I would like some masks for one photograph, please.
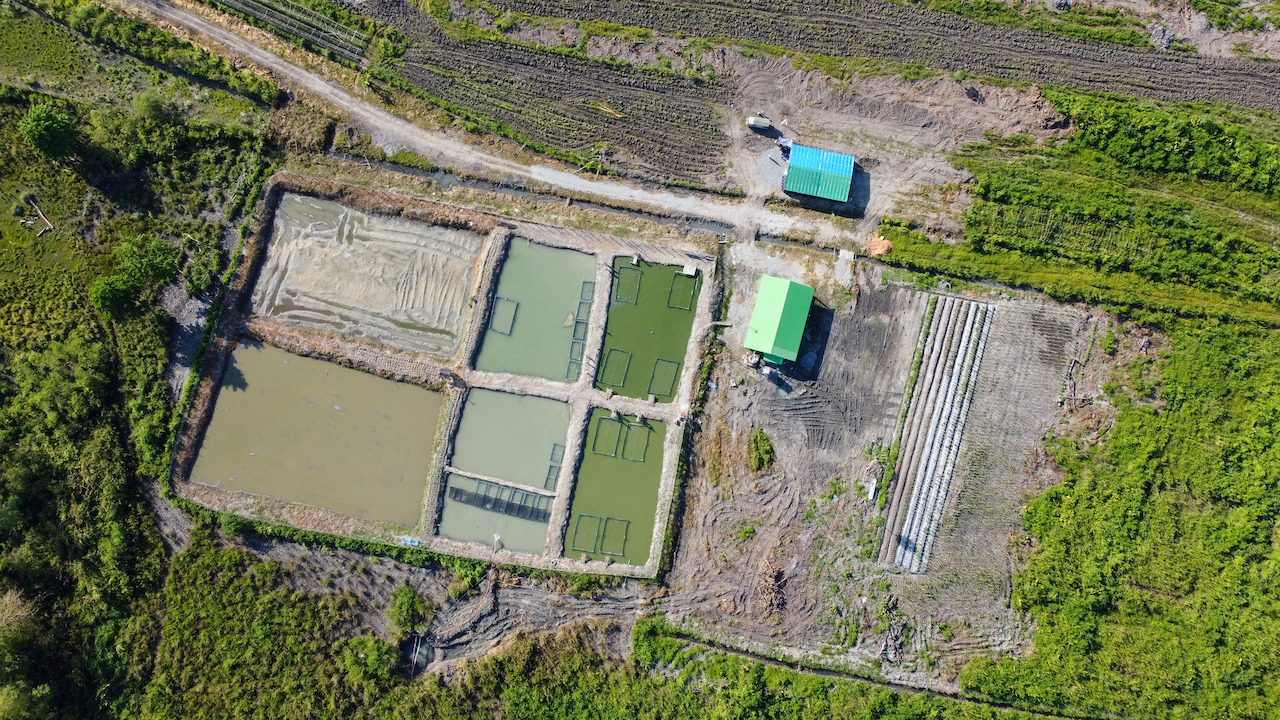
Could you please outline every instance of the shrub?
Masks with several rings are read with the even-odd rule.
[[[749,465],[753,471],[760,472],[767,469],[772,465],[774,457],[774,449],[773,444],[761,428],[757,428],[755,432],[749,437],[748,446],[748,459]]]
[[[42,155],[54,159],[59,159],[70,155],[75,151],[76,131],[75,124],[68,114],[48,104],[33,105],[19,124],[19,131],[25,141]]]
[[[424,631],[430,623],[433,615],[432,609],[414,588],[406,584],[393,592],[387,611],[389,630],[394,640],[398,643],[411,633]]]

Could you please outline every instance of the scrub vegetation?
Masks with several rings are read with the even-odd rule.
[[[895,248],[887,260],[913,269],[1036,287],[1062,300],[1081,301],[1181,315],[1250,320],[1271,325],[1280,323],[1279,252],[1274,245],[1274,227],[1280,215],[1275,199],[1280,190],[1280,146],[1253,137],[1254,130],[1219,108],[1190,106],[1162,107],[1119,98],[1052,93],[1048,96],[1077,123],[1077,131],[1057,145],[1037,144],[1024,137],[1001,139],[968,148],[952,159],[977,177],[976,201],[965,219],[966,243],[959,246],[931,242],[904,222],[892,221],[884,229]],[[1265,115],[1257,121],[1268,134],[1275,122]]]
[[[125,106],[76,100],[0,85],[0,509],[0,716],[18,718],[440,717],[675,718],[1022,718],[1023,713],[762,665],[691,644],[655,616],[636,621],[628,660],[601,651],[607,627],[577,623],[552,634],[517,633],[485,658],[464,664],[448,683],[435,675],[409,680],[398,648],[359,624],[355,597],[294,589],[287,568],[222,542],[210,512],[175,499],[198,523],[185,549],[168,559],[141,490],[165,477],[174,420],[163,373],[170,320],[156,304],[160,285],[180,282],[194,295],[217,287],[232,259],[224,250],[278,155],[255,130],[212,122],[151,96]],[[1040,288],[1061,299],[1094,301],[1162,331],[1169,340],[1148,354],[1123,329],[1106,340],[1105,353],[1120,363],[1106,388],[1116,419],[1106,434],[1053,437],[1048,445],[1065,479],[1030,502],[1024,518],[1026,566],[1016,573],[1012,603],[1036,619],[1035,652],[1028,657],[976,659],[959,676],[966,694],[1017,706],[1130,717],[1266,717],[1279,703],[1276,601],[1280,460],[1274,439],[1280,411],[1280,332],[1274,235],[1278,173],[1274,122],[1245,123],[1221,108],[1150,105],[1122,99],[1057,93],[1051,97],[1078,124],[1076,132],[1057,145],[994,139],[955,158],[978,179],[962,245],[935,242],[902,219],[885,224],[893,262],[913,269]],[[146,60],[167,81],[209,84],[260,101],[275,101],[275,85],[189,44],[89,3],[40,2],[43,10],[106,47]],[[435,608],[406,586],[384,608],[393,639],[429,627]],[[227,518],[221,533],[261,532],[311,544],[325,537]],[[427,552],[330,539],[333,543],[425,563]],[[473,561],[455,561],[461,596],[475,588],[486,569]],[[67,42],[66,58],[98,52],[70,35],[47,35],[41,43]],[[751,437],[751,455],[767,468],[773,444],[760,431]],[[15,23],[48,22],[6,11],[0,22],[8,38]],[[595,580],[570,579],[579,592],[596,592]],[[740,528],[741,542],[758,541],[753,523]],[[834,500],[845,486],[833,480],[823,502]]]
[[[1280,381],[1272,359],[1280,345],[1274,226],[1277,218],[1277,149],[1268,116],[1246,125],[1225,109],[1206,106],[1159,106],[1116,98],[1052,93],[1051,99],[1078,124],[1076,132],[1055,146],[1014,139],[968,148],[954,160],[975,174],[977,199],[965,220],[966,242],[955,247],[932,241],[900,219],[884,227],[895,246],[889,260],[906,266],[1039,288],[1061,299],[1098,302],[1169,335],[1163,350],[1149,352],[1113,334],[1103,340],[1103,350],[1121,362],[1105,389],[1117,414],[1108,433],[1051,438],[1047,446],[1066,478],[1031,502],[1024,515],[1028,565],[1015,575],[1013,605],[1036,619],[1035,651],[1029,658],[981,659],[968,664],[959,678],[965,692],[1017,705],[1139,717],[1265,717],[1280,701],[1275,692],[1280,665],[1266,648],[1280,632],[1275,612],[1276,502],[1275,390]]]

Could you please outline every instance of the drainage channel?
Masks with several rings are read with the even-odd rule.
[[[349,162],[363,163],[371,167],[432,180],[442,188],[460,187],[508,195],[543,202],[559,202],[568,201],[581,208],[653,222],[664,226],[673,227],[684,232],[700,232],[720,236],[731,234],[734,228],[732,224],[711,219],[689,216],[676,217],[641,211],[558,195],[536,192],[527,189],[521,181],[504,181],[496,182],[464,177],[444,169],[429,170],[330,150],[327,155],[332,158]]]

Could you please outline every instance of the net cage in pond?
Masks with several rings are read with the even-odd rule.
[[[621,418],[607,417],[599,417],[596,422],[596,426],[591,449],[594,454],[617,458],[620,454],[623,459],[635,462],[642,462],[646,460],[649,442],[652,429],[644,422],[629,422]]]
[[[614,517],[603,517],[584,513],[577,517],[570,543],[570,548],[575,551],[589,553],[598,553],[608,556],[621,557],[625,556],[625,546],[629,531],[630,521]]]

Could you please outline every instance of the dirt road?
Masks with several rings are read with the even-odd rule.
[[[593,195],[608,201],[642,204],[658,214],[709,219],[733,225],[743,235],[754,236],[756,231],[784,235],[797,232],[816,234],[820,238],[835,239],[845,232],[828,222],[801,222],[795,218],[766,209],[761,201],[734,202],[701,195],[654,191],[623,182],[598,181],[539,165],[528,166],[485,153],[478,148],[442,132],[427,131],[382,109],[354,97],[341,88],[265,50],[237,35],[193,13],[158,0],[124,0],[127,4],[221,44],[233,53],[269,70],[281,81],[304,89],[320,97],[345,114],[353,124],[374,130],[389,142],[411,150],[439,165],[486,176],[496,180],[538,182],[573,192]]]

